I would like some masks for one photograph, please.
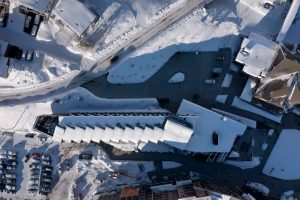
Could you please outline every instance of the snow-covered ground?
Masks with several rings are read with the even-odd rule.
[[[249,1],[245,0],[241,1],[229,0],[228,1],[216,0],[207,10],[199,9],[195,11],[159,34],[154,38],[130,55],[128,59],[124,59],[111,69],[108,78],[111,83],[137,83],[145,81],[158,71],[163,64],[177,51],[216,51],[220,48],[225,47],[232,47],[234,50],[239,43],[238,32],[247,35],[251,32],[259,32],[270,37],[278,32],[282,22],[279,20],[274,23],[273,17],[279,18],[288,4],[276,5],[275,9],[269,11],[262,7],[262,1],[257,0],[253,1]]]
[[[274,147],[272,152],[265,165],[263,171],[264,174],[275,177],[280,179],[289,180],[295,180],[300,179],[299,166],[300,168],[300,157],[299,153],[300,145],[300,131],[292,129],[284,129],[280,134],[279,138]]]

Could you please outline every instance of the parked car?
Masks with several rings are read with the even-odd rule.
[[[18,161],[12,160],[8,160],[7,163],[8,164],[15,166],[18,164]]]
[[[45,166],[44,165],[43,170],[46,171],[52,172],[53,168],[54,167],[49,166]]]
[[[14,178],[10,178],[5,181],[9,184],[13,184],[16,183],[16,179]]]
[[[43,165],[47,165],[47,166],[51,165],[50,161],[43,160],[42,164],[43,162]]]
[[[214,57],[214,60],[219,61],[224,61],[226,59],[225,56],[221,55],[218,55]]]
[[[49,193],[50,192],[50,188],[48,187],[42,187],[41,190],[41,192]]]
[[[23,50],[22,53],[21,60],[26,60],[27,55],[27,51],[25,50]],[[25,136],[26,138],[26,135]]]
[[[39,185],[37,184],[32,184],[34,185],[30,185],[29,190],[38,190],[39,189]]]
[[[30,169],[32,175],[34,175],[39,174],[40,170],[41,169],[37,169],[34,168]]]
[[[7,167],[7,165],[5,164],[0,164],[0,169],[6,169]]]
[[[47,178],[43,177],[42,179],[42,183],[43,182],[51,183],[52,182],[52,178],[48,177]]]
[[[51,176],[52,174],[52,172],[47,171],[43,171],[42,174],[44,176]]]
[[[44,181],[41,185],[41,187],[50,188],[51,187],[51,183],[45,182]]]
[[[17,166],[8,164],[7,167],[8,170],[11,170],[17,168],[15,167]]]
[[[42,157],[43,160],[47,161],[51,161],[51,156],[47,154],[43,154]]]
[[[30,178],[35,179],[39,179],[40,175],[39,174],[35,174],[30,176],[32,177]]]
[[[16,174],[12,173],[7,173],[6,176],[6,178],[11,178],[15,179],[16,178]]]
[[[29,182],[30,185],[39,184],[39,179],[30,179]]]
[[[6,190],[16,190],[16,186],[15,185],[7,184],[6,186]]]
[[[266,2],[263,7],[266,9],[272,10],[274,7],[274,5],[270,2]]]
[[[25,21],[25,26],[24,24],[25,28],[29,28],[32,17],[31,16],[27,16],[26,20]]]
[[[38,187],[37,189],[35,188],[29,188],[28,191],[30,193],[36,193],[38,191]]]
[[[216,83],[215,79],[206,79],[205,82],[207,84],[215,84]]]
[[[92,154],[87,153],[83,153],[79,155],[79,159],[82,160],[91,160],[93,156]]]
[[[36,36],[38,27],[37,25],[33,25],[31,32],[32,37],[33,36]]]
[[[7,159],[12,160],[17,160],[17,156],[13,155],[9,155],[8,154]]]
[[[32,163],[28,166],[33,169],[37,169],[40,168],[40,164],[38,163]]]
[[[36,15],[34,20],[34,24],[36,25],[40,25],[39,24],[41,17],[40,15]]]
[[[3,174],[4,174],[8,171],[5,169],[0,169],[0,173]]]
[[[1,150],[0,151],[0,155],[7,155],[8,151],[3,149]]]
[[[34,51],[30,50],[29,49],[26,57],[27,60],[32,60],[33,58]],[[40,155],[40,154],[39,153],[39,155]]]
[[[8,153],[7,151],[8,155],[12,156],[16,156],[17,154],[17,152],[13,151],[8,151]]]

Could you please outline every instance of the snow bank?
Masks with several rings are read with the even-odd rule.
[[[242,100],[238,97],[235,97],[233,101],[231,106],[254,113],[262,116],[276,122],[280,123],[283,115],[277,115],[270,113],[251,104]]]
[[[252,157],[252,161],[238,161],[228,160],[223,163],[228,164],[242,169],[246,169],[253,168],[259,165],[260,163],[261,158],[259,157]]]
[[[185,79],[185,75],[183,73],[179,72],[177,73],[169,79],[168,83],[179,83],[184,81]]]

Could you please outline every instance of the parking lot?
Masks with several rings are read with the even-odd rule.
[[[31,155],[27,154],[25,162],[28,162],[28,160],[31,160],[29,165],[30,172],[27,172],[30,174],[30,178],[28,182],[28,192],[31,193],[38,193],[44,195],[48,195],[51,189],[53,176],[53,168],[51,165],[52,160],[50,155],[47,154],[33,153]]]
[[[2,1],[4,2],[0,2],[0,27],[4,27],[6,26],[9,14],[9,2],[7,1]]]
[[[18,156],[17,151],[5,149],[1,149],[0,152],[0,190],[1,192],[12,193],[12,194],[16,193],[16,184],[17,174]]]
[[[83,85],[86,88],[96,95],[102,98],[157,98],[161,106],[173,112],[176,112],[183,98],[195,103],[206,106],[206,105],[211,106],[215,101],[216,96],[219,94],[227,94],[231,88],[226,88],[222,87],[222,84],[227,72],[230,71],[230,65],[232,58],[232,54],[231,49],[227,48],[214,52],[177,52],[152,77],[143,83],[133,84],[109,84],[105,75]],[[184,81],[177,83],[168,83],[168,81],[172,76],[179,72],[185,75]],[[243,88],[242,82],[237,86]],[[235,87],[233,92],[239,92]]]
[[[35,37],[37,34],[40,24],[43,19],[43,17],[34,13],[30,12],[24,13],[25,15],[25,20],[24,27],[23,31]]]
[[[1,189],[0,196],[5,199],[13,199],[17,196],[22,198],[20,199],[46,199],[48,194],[52,190],[56,180],[59,177],[57,173],[57,168],[59,152],[59,148],[57,144],[50,144],[48,141],[40,140],[40,137],[29,137],[25,134],[16,136],[11,133],[0,133],[0,162],[1,160],[0,168],[1,172],[0,187]],[[64,146],[65,149],[68,145]]]

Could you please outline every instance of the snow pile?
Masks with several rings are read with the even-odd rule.
[[[175,74],[169,79],[168,83],[179,83],[184,81],[185,79],[185,75],[183,73],[179,72]]]
[[[10,65],[12,69],[7,79],[11,84],[20,85],[18,86],[32,85],[49,81],[75,70],[79,70],[79,65],[75,64],[70,64],[70,63],[50,56],[39,52],[35,52],[32,61],[15,60],[15,59],[11,60],[11,65]]]
[[[88,197],[93,195],[97,192],[104,192],[114,190],[126,185],[137,185],[142,182],[149,182],[149,179],[147,175],[147,172],[156,170],[155,169],[153,162],[121,162],[111,161],[105,152],[97,145],[88,145],[84,150],[84,152],[94,154],[92,160],[77,160],[74,167],[75,171],[72,174],[74,180],[71,184],[70,196],[75,197],[81,196]]]
[[[53,38],[51,34],[51,32],[50,27],[48,23],[43,21],[40,25],[38,32],[36,36],[37,41],[38,40],[45,41],[51,41]]]
[[[247,182],[246,185],[247,186],[251,188],[260,192],[266,196],[269,194],[270,190],[269,188],[268,188],[264,185],[260,183],[252,182]]]
[[[261,161],[261,158],[259,157],[252,157],[252,161],[240,161],[228,160],[223,163],[228,164],[242,169],[246,169],[253,168],[259,165]]]

